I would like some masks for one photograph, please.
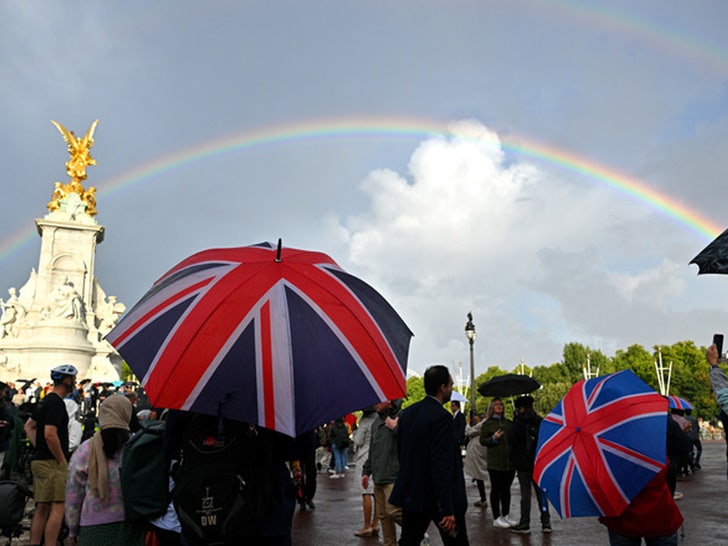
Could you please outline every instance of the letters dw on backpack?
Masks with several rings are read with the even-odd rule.
[[[182,456],[175,480],[174,500],[180,522],[187,534],[206,544],[212,544],[255,533],[262,523],[270,500],[271,468],[270,444],[260,436],[254,427],[244,428],[234,424],[225,431],[216,417],[194,416],[190,423],[182,450]]]

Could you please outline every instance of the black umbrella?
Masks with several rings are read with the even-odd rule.
[[[694,258],[689,263],[698,265],[699,269],[698,274],[728,274],[728,228],[714,240]]]
[[[514,396],[531,393],[541,387],[540,383],[531,377],[525,375],[515,374],[505,374],[494,378],[481,384],[477,390],[482,396],[491,397],[501,397]]]
[[[19,388],[23,389],[23,391],[25,391],[38,379],[36,378],[28,379],[18,378],[20,379],[16,379],[16,383],[20,383],[22,384]]]

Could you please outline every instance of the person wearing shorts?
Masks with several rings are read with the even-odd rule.
[[[46,544],[56,544],[63,521],[65,510],[65,491],[69,454],[68,416],[63,399],[73,391],[76,379],[77,371],[74,366],[66,364],[51,369],[53,388],[40,402],[33,416],[26,421],[24,429],[36,449],[31,466],[34,483],[34,499],[37,507],[30,525],[30,546],[39,545],[43,537]]]

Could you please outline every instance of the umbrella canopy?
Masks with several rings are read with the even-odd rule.
[[[478,387],[478,391],[482,396],[489,397],[501,397],[514,396],[531,393],[541,387],[540,383],[531,377],[519,374],[505,374],[491,379],[483,383]]]
[[[656,392],[629,370],[576,383],[554,409],[545,417],[540,426],[533,477],[562,517],[595,516],[619,516],[631,501],[658,472],[666,466],[667,400]]]
[[[672,395],[667,397],[668,401],[668,406],[670,409],[689,410],[693,410],[693,405],[685,399],[677,396]]]
[[[689,263],[698,265],[699,269],[698,274],[728,274],[728,228],[716,238],[695,257]]]
[[[453,390],[452,393],[450,401],[456,401],[462,403],[468,403],[468,399],[462,394],[459,391]]]
[[[392,307],[371,286],[343,270],[325,253],[276,247],[268,242],[246,247],[202,251],[182,261],[160,278],[107,336],[133,370],[155,406],[223,416],[256,424],[294,437],[330,420],[381,401],[406,396],[406,362],[412,333]]]

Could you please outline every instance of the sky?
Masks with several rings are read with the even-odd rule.
[[[419,373],[434,362],[469,369],[469,349],[463,326],[472,311],[477,334],[474,350],[476,376],[495,365],[510,371],[522,361],[529,367],[560,362],[564,344],[577,341],[609,356],[636,343],[649,349],[687,339],[706,346],[715,332],[728,332],[728,278],[698,274],[690,260],[728,225],[725,174],[728,170],[728,3],[721,0],[529,1],[514,0],[286,1],[38,2],[0,2],[0,155],[3,195],[0,219],[0,294],[23,285],[38,261],[40,242],[33,220],[45,216],[55,181],[65,181],[66,146],[51,119],[81,135],[99,118],[86,185],[97,187],[97,219],[107,233],[97,252],[95,273],[105,291],[131,307],[159,276],[187,255],[209,247],[242,246],[282,238],[285,246],[323,251],[380,291],[414,332],[408,367]]]

